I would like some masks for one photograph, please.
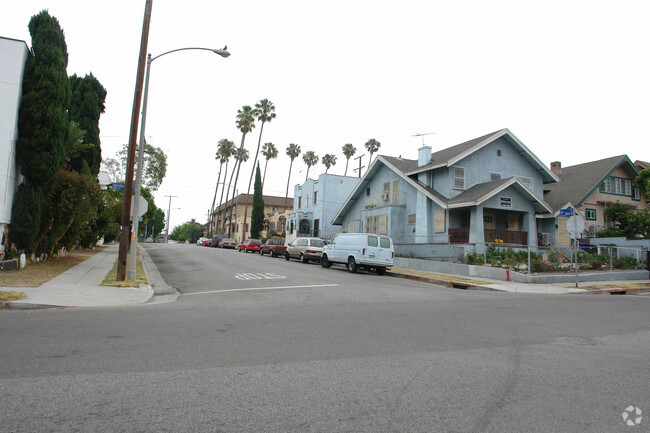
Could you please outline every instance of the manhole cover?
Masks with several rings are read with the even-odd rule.
[[[594,346],[598,344],[597,342],[591,339],[587,339],[579,337],[554,337],[553,340],[556,343],[568,345],[587,346]]]

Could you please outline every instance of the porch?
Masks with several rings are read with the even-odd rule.
[[[484,242],[494,242],[501,241],[506,244],[523,245],[528,245],[528,232],[524,231],[491,229],[484,229]],[[450,243],[469,243],[470,227],[464,227],[462,228],[449,228],[448,230]]]

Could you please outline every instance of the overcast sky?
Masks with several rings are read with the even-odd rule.
[[[168,174],[156,196],[156,205],[166,211],[172,195],[171,227],[193,219],[204,223],[212,201],[219,168],[215,155],[218,139],[227,138],[239,145],[241,136],[234,123],[237,110],[265,98],[275,103],[277,118],[265,125],[261,143],[273,142],[280,151],[279,159],[270,160],[264,194],[285,196],[289,160],[284,151],[291,142],[322,157],[326,152],[339,156],[330,173],[343,174],[346,162],[340,147],[353,142],[361,156],[370,137],[381,142],[380,154],[415,159],[423,138],[417,133],[436,133],[423,137],[426,144],[437,150],[507,127],[546,164],[556,160],[567,166],[626,153],[632,160],[650,160],[647,129],[650,117],[650,58],[648,54],[650,2],[646,1],[432,1],[268,1],[254,0],[229,2],[155,0],[153,6],[148,50],[153,56],[172,49],[192,46],[220,48],[227,44],[231,56],[227,59],[202,51],[176,52],[152,63],[146,140],[168,154]],[[30,17],[46,8],[64,28],[69,55],[68,75],[93,73],[108,91],[105,113],[100,120],[102,155],[112,158],[128,139],[145,1],[22,0],[6,3],[0,16],[0,36],[31,42],[27,27]],[[306,168],[301,158],[294,163],[290,187],[305,180]],[[246,191],[253,158],[241,169],[239,192]],[[246,149],[256,151],[259,126],[246,138]],[[310,178],[326,171],[321,163],[310,171]]]

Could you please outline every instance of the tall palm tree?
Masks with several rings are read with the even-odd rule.
[[[288,175],[287,187],[285,195],[285,202],[284,206],[286,210],[288,197],[288,192],[290,181],[292,166],[294,159],[300,155],[301,149],[299,145],[291,143],[286,149],[286,154],[290,157],[291,161],[289,170]]]
[[[327,173],[330,167],[335,165],[336,163],[337,157],[334,155],[330,154],[326,154],[326,155],[322,157],[322,162],[326,167],[326,173]]]
[[[372,157],[375,152],[377,152],[381,145],[381,143],[375,139],[373,138],[364,143],[366,148],[370,154],[370,160],[368,163],[368,168],[369,170],[372,161]]]
[[[307,171],[306,180],[307,182],[310,167],[318,163],[318,156],[313,152],[315,151],[307,151],[303,156],[303,160],[307,166]]]
[[[343,154],[345,155],[346,159],[346,166],[344,176],[346,176],[349,162],[349,159],[355,154],[357,149],[350,143],[346,143],[342,148]]]
[[[216,188],[211,211],[211,217],[214,213],[214,209],[216,201],[216,198],[222,170],[222,167],[224,163],[226,164],[224,176],[224,185],[222,188],[221,196],[219,205],[219,209],[221,207],[223,199],[223,195],[225,187],[225,180],[227,176],[229,158],[234,155],[236,151],[236,148],[233,142],[229,140],[224,138],[218,142],[218,149],[216,153],[216,159],[220,161],[219,175]],[[218,214],[215,220],[215,231],[218,227]]]
[[[277,158],[278,154],[278,151],[274,144],[270,142],[264,144],[261,153],[265,156],[266,160],[263,178],[262,181],[262,189],[264,186],[265,176],[268,163],[269,160]]]
[[[257,102],[254,110],[255,116],[260,123],[261,121],[260,131],[258,141],[257,150],[256,150],[252,167],[247,191],[244,218],[245,223],[247,220],[247,213],[249,201],[249,197],[250,189],[257,165],[257,160],[259,153],[263,129],[265,123],[270,122],[276,117],[274,104],[266,98]]]
[[[254,128],[255,112],[250,106],[244,106],[238,110],[236,118],[236,124],[238,128],[242,133],[242,137],[238,152],[242,151],[244,149],[245,139],[246,135]],[[239,173],[241,166],[241,162],[236,157],[235,166],[232,173],[229,184],[230,188],[227,190],[226,199],[226,203],[228,203],[228,198],[230,190],[232,190],[232,198],[234,198],[234,194],[236,189]],[[230,206],[229,218],[232,219],[233,208]],[[236,175],[234,183],[231,181],[235,172],[236,167]]]
[[[241,147],[237,149],[235,156],[236,163],[239,167],[244,162],[246,162],[249,158],[249,151],[246,149]],[[228,229],[228,235],[230,238],[231,234],[230,230],[232,226],[233,206],[230,206],[229,218],[230,222]],[[233,200],[234,198],[234,191],[233,193]]]

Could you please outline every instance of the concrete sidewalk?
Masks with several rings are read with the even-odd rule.
[[[118,255],[118,245],[110,245],[102,251],[83,261],[51,280],[38,287],[0,287],[0,290],[24,292],[26,296],[22,300],[7,302],[9,309],[28,309],[62,307],[97,307],[120,306],[147,303],[154,297],[154,291],[150,285],[144,285],[139,288],[128,288],[104,286],[99,286],[113,267]]]

